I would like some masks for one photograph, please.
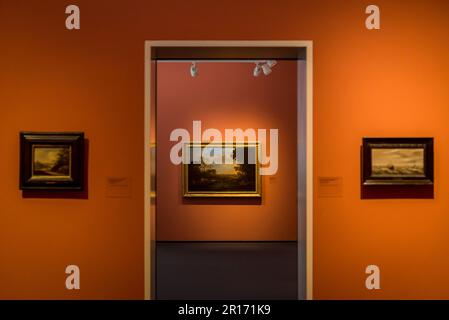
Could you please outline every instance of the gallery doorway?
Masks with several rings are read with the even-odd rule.
[[[147,41],[145,50],[145,299],[312,299],[312,228],[313,224],[312,133],[312,43],[308,41]],[[194,173],[194,166],[180,165],[170,157],[184,130],[193,136],[191,141],[204,141],[204,133],[215,141],[218,133],[224,136],[228,129],[242,129],[246,134],[249,127],[257,134],[265,129],[272,137],[278,129],[279,168],[271,173],[265,168],[266,175],[260,177],[260,190],[255,182],[254,189],[232,194],[222,190],[195,192],[199,180],[187,179],[185,172]],[[272,152],[273,140],[268,139],[266,154]],[[255,175],[239,172],[239,177]],[[218,175],[214,168],[214,182],[215,186]],[[221,177],[229,177],[229,172],[223,171]]]

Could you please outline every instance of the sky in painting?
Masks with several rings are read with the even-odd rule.
[[[393,149],[385,148],[372,148],[372,165],[375,167],[380,167],[394,165],[392,166],[399,167],[411,166],[424,167],[424,149],[420,148],[391,148]]]
[[[50,165],[55,163],[57,161],[58,157],[58,153],[59,153],[61,149],[60,147],[56,148],[52,147],[38,147],[34,149],[34,160],[46,165]]]

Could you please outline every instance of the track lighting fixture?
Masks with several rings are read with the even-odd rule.
[[[277,60],[257,60],[252,62],[256,64],[255,65],[253,72],[253,77],[257,77],[263,72],[264,75],[267,76],[272,72],[272,68],[277,64]],[[191,77],[197,77],[199,72],[198,70],[198,66],[196,61],[192,61],[191,64],[190,69],[190,73]],[[250,62],[252,61],[244,60],[220,60],[216,62]]]
[[[262,71],[262,67],[261,67],[260,63],[257,62],[253,72],[254,77],[258,77]]]
[[[262,71],[266,77],[267,76],[272,72],[272,67],[276,65],[278,63],[274,60],[266,60],[268,61],[256,62],[256,66],[254,70],[253,74],[256,78],[261,72]]]
[[[270,68],[268,64],[264,64],[263,66],[262,64],[262,69],[265,76],[269,75],[272,71],[271,66]]]
[[[269,68],[270,68],[274,67],[277,63],[277,61],[275,60],[269,60],[266,62],[266,66],[267,64]]]
[[[198,74],[198,69],[196,63],[197,62],[192,62],[192,64],[190,68],[190,73],[192,77],[196,77]]]

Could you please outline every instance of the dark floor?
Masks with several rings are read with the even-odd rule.
[[[297,242],[157,242],[156,299],[297,299]]]

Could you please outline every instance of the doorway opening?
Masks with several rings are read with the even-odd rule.
[[[312,148],[312,41],[146,41],[145,51],[145,299],[312,299],[312,294],[313,165]],[[279,129],[279,168],[276,175],[262,177],[262,198],[209,197],[189,198],[183,192],[182,168],[170,162],[170,151],[176,141],[170,141],[170,133],[177,129],[187,129],[192,135],[199,120],[202,130],[214,129],[223,134],[228,129]]]

